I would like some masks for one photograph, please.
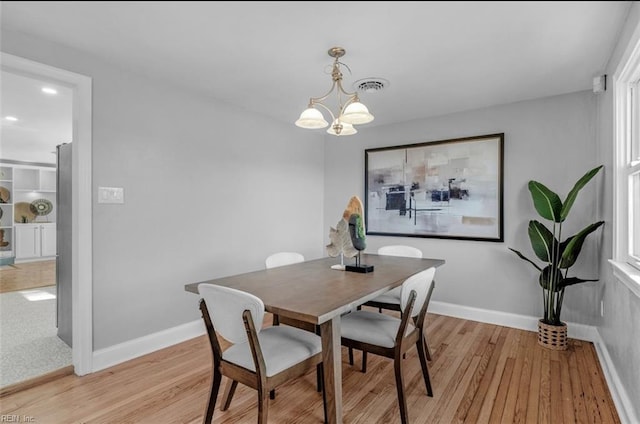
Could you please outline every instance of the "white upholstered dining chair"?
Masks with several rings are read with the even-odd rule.
[[[271,255],[266,258],[265,263],[265,267],[268,269],[276,267],[288,265],[296,263],[303,262],[305,259],[303,255],[299,253],[295,252],[279,252]]]
[[[370,301],[366,302],[364,305],[378,308],[380,313],[384,309],[394,311],[401,311],[400,304],[401,285],[386,292]],[[418,258],[423,258],[422,251],[412,246],[400,245],[389,245],[381,247],[377,250],[378,255],[394,256]],[[424,339],[427,360],[431,361],[431,354],[425,335]],[[362,367],[362,371],[366,373],[366,353],[363,353]],[[350,347],[349,352],[349,361],[350,365],[354,365],[353,355],[353,351]]]
[[[304,262],[305,258],[302,254],[295,252],[277,252],[267,257],[265,261],[265,267],[268,269]],[[273,318],[272,325],[277,326],[281,323],[299,328],[319,334],[319,327],[309,323],[286,318],[281,318],[278,314],[273,314]],[[321,369],[318,365],[317,380],[317,389],[319,393],[322,389]],[[275,390],[271,392],[271,398],[275,400]]]
[[[428,396],[433,396],[427,363],[424,336],[424,328],[427,309],[434,287],[435,268],[432,267],[407,278],[401,287],[400,300],[401,318],[385,314],[362,310],[352,312],[343,316],[341,320],[341,341],[343,346],[363,351],[363,362],[367,352],[393,359],[399,408],[402,424],[408,423],[407,401],[404,392],[403,369],[403,357],[406,352],[415,345],[422,368],[423,377]]]
[[[199,284],[198,290],[201,297],[200,306],[213,353],[213,376],[209,398],[203,423],[208,424],[212,422],[217,397],[223,375],[229,379],[222,401],[221,410],[228,410],[238,382],[258,390],[258,424],[266,424],[268,415],[268,393],[276,387],[304,374],[309,370],[322,363],[322,349],[320,336],[291,326],[279,326],[262,329],[265,310],[263,302],[256,296],[236,289],[210,284]],[[233,345],[222,352],[218,338],[218,334]]]
[[[400,295],[401,287],[397,287],[388,291],[368,302],[365,305],[389,310],[400,311]],[[422,258],[423,256],[422,251],[414,247],[402,245],[390,245],[388,246],[384,246],[378,249],[378,255],[394,256],[418,258]]]

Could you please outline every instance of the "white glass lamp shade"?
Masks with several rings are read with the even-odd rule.
[[[332,135],[341,136],[352,135],[357,133],[357,130],[350,124],[345,122],[341,122],[343,128],[339,134],[335,131],[334,127],[338,122],[337,118],[332,125],[327,129],[327,133],[331,134]]]
[[[304,110],[301,114],[299,118],[295,123],[295,125],[302,128],[311,129],[323,128],[327,126],[328,122],[324,118],[321,112],[315,108],[311,107]]]
[[[348,105],[341,116],[341,120],[343,123],[346,122],[354,125],[359,124],[365,124],[370,122],[374,120],[374,116],[370,113],[365,105],[358,101],[359,102],[354,102]]]

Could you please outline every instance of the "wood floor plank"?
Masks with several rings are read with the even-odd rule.
[[[543,350],[537,343],[537,335],[532,332],[532,338],[528,347],[532,352],[532,362],[531,375],[529,383],[526,416],[525,422],[528,424],[534,424],[538,423],[539,408],[540,394],[541,374],[542,354]]]
[[[500,386],[495,398],[494,401],[489,422],[496,423],[502,421],[502,416],[504,411],[507,395],[509,388],[515,362],[514,358],[510,357],[506,359],[505,366],[502,373],[500,381]]]
[[[478,424],[489,423],[492,415],[494,415],[493,410],[498,391],[502,382],[504,371],[512,344],[513,335],[515,334],[514,329],[508,328],[504,328],[505,335],[506,339],[503,347],[498,354],[499,354],[498,362],[496,366],[496,371],[493,375],[490,383],[482,406],[477,421]],[[504,404],[499,407],[504,408]],[[500,416],[501,414],[503,409],[501,409]]]
[[[607,386],[605,377],[599,362],[595,348],[593,344],[588,344],[584,346],[585,362],[588,366],[591,373],[592,386],[597,403],[601,418],[606,422],[620,423],[619,416],[611,410],[611,406],[613,403],[610,392],[606,388]]]
[[[593,387],[594,383],[596,386],[599,382],[592,380],[597,364],[593,364],[589,359],[590,357],[587,353],[585,356],[585,350],[588,349],[588,345],[584,344],[576,351],[578,367],[581,369],[580,377],[584,394],[584,399],[587,411],[589,422],[594,423],[611,422],[611,420],[605,421],[606,417],[601,416],[601,412],[598,406],[598,402]]]
[[[516,403],[514,408],[513,417],[513,423],[525,423],[526,419],[530,385],[525,383],[531,381],[531,377],[533,362],[533,352],[536,350],[531,348],[535,343],[535,335],[531,333],[524,333],[522,334],[518,357],[522,356],[523,360],[522,369],[518,386]]]
[[[514,340],[518,342],[512,344],[512,355],[515,359],[513,371],[506,399],[503,413],[501,418],[502,422],[513,422],[514,420],[516,404],[520,391],[512,389],[519,387],[524,360],[524,356],[520,350],[520,340],[523,335],[519,332],[515,334]]]
[[[542,358],[540,374],[540,392],[538,408],[538,422],[543,423],[552,423],[551,418],[551,389],[550,352],[549,350],[542,350]]]
[[[569,372],[571,383],[573,406],[576,422],[580,423],[584,423],[588,422],[588,417],[585,403],[584,402],[584,394],[580,374],[582,371],[579,367],[577,356],[578,343],[572,340],[571,351],[573,353],[566,358],[569,364]]]
[[[20,263],[7,266],[3,266],[0,270],[0,293],[5,293],[14,291],[25,290],[49,286],[56,284],[55,270],[56,260],[46,260],[44,261],[39,261]]]
[[[453,421],[457,423],[464,423],[468,416],[471,409],[474,404],[474,400],[478,397],[480,387],[489,368],[493,354],[495,350],[495,343],[491,343],[494,338],[494,334],[499,331],[499,327],[496,328],[497,331],[491,331],[491,327],[487,327],[485,331],[491,332],[489,338],[484,345],[479,347],[484,349],[479,356],[479,363],[473,376],[463,396],[460,400]]]
[[[426,396],[420,365],[415,349],[409,351],[403,362],[410,424],[493,423],[526,421],[543,423],[576,422],[620,423],[592,343],[572,341],[567,352],[551,352],[536,344],[536,333],[447,317],[434,315],[429,317],[428,335],[433,357],[429,364],[434,393],[433,399]],[[0,397],[1,414],[33,416],[33,422],[54,423],[99,423],[200,424],[202,420],[211,380],[211,353],[208,340],[202,336],[84,377],[66,376],[39,386]],[[368,371],[363,375],[357,362],[355,366],[348,366],[346,349],[342,349],[344,424],[383,424],[400,422],[392,360],[369,355]],[[300,423],[321,424],[323,420],[322,398],[315,388],[315,371],[280,387],[275,400],[269,400],[269,423]],[[213,419],[216,424],[254,424],[257,420],[257,395],[255,390],[239,385],[229,409],[223,412],[216,408]]]
[[[560,385],[562,414],[564,423],[575,423],[576,421],[573,402],[571,379],[569,371],[569,366],[568,355],[560,355],[560,362],[559,366],[560,378]],[[572,349],[571,345],[569,349]]]
[[[550,409],[551,423],[555,423],[562,424],[564,415],[563,414],[560,378],[550,378]],[[549,371],[551,376],[560,377],[560,362],[557,360],[550,360]]]

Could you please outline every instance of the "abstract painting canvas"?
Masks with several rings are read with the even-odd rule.
[[[503,161],[504,133],[495,134],[371,149],[365,150],[365,223],[367,234],[392,236],[445,238],[503,242]]]

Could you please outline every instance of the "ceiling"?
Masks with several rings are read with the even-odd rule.
[[[27,162],[56,163],[56,145],[71,142],[72,138],[72,90],[65,86],[3,71],[0,74],[0,138],[1,144],[0,159],[8,159]],[[57,94],[47,94],[42,91],[43,87],[57,90]],[[17,122],[8,120],[6,116],[17,118]]]
[[[446,114],[460,111],[590,89],[594,77],[603,73],[632,3],[628,1],[508,2],[221,2],[55,2],[3,1],[1,23],[4,28],[28,33],[81,50],[136,73],[212,97],[292,125],[311,97],[324,94],[331,84],[328,48],[343,46],[347,53],[341,60],[351,68],[352,74],[345,70],[344,81],[347,88],[356,80],[380,76],[391,83],[378,93],[362,93],[361,98],[376,118],[368,127]]]

